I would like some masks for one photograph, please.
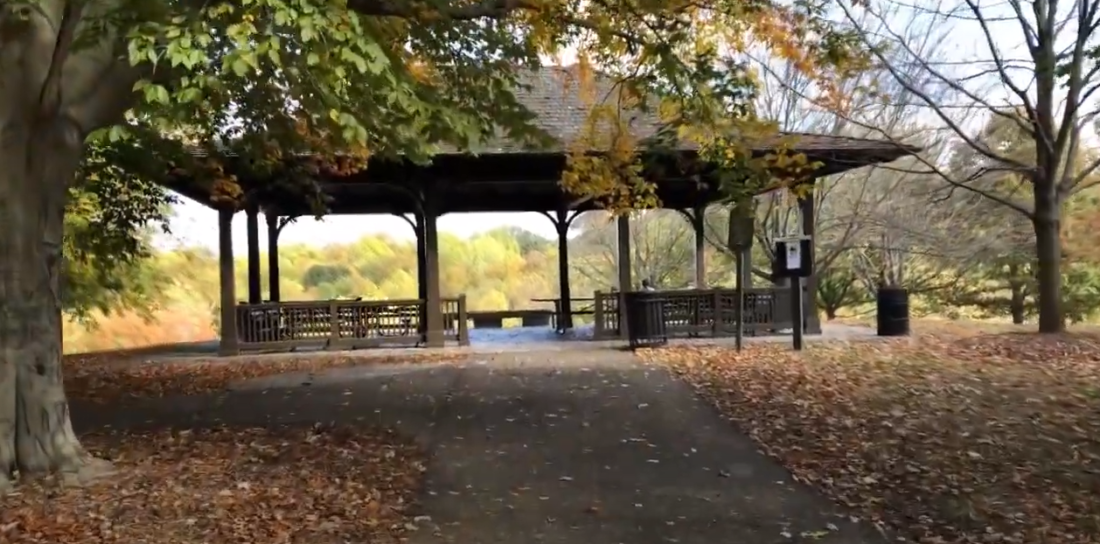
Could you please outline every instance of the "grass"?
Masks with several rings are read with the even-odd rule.
[[[66,353],[102,352],[213,340],[218,337],[208,309],[199,309],[176,305],[159,310],[148,316],[133,312],[123,312],[95,316],[94,324],[85,324],[72,321],[66,322],[64,328],[64,348]]]

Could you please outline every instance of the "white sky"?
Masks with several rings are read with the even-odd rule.
[[[301,218],[282,232],[280,239],[281,244],[298,244],[321,245],[352,242],[366,235],[383,233],[398,239],[414,240],[412,229],[405,220],[392,216],[329,216],[321,220]],[[553,226],[548,217],[535,213],[468,213],[446,215],[439,219],[439,230],[465,237],[505,225],[518,226],[549,238],[556,236]],[[217,248],[217,214],[213,210],[183,197],[170,223],[172,237],[158,239],[158,245],[171,247],[181,245]],[[940,29],[948,33],[947,46],[952,65],[969,66],[971,71],[989,58],[984,36],[975,23],[955,21],[950,31]],[[1011,58],[1022,47],[1022,34],[1018,24],[1010,23],[994,34],[1002,52]],[[235,253],[242,254],[245,250],[245,221],[242,213],[235,218],[233,226]],[[981,90],[984,96],[1005,96],[1004,91],[995,86]],[[992,13],[1005,7],[1001,0],[988,2]],[[573,55],[567,54],[557,62],[566,64],[574,62]],[[261,219],[261,247],[266,247],[265,230]],[[945,2],[927,0],[942,10],[946,10]],[[903,34],[904,20],[895,26],[891,20],[891,26]],[[897,13],[896,18],[907,17],[909,13]],[[917,0],[916,5],[925,4],[926,0]]]
[[[356,215],[341,216],[333,215],[319,220],[304,217],[284,228],[279,238],[280,244],[304,244],[321,246],[336,243],[349,243],[371,234],[386,234],[398,239],[415,240],[410,224],[401,218],[387,215]],[[481,213],[447,214],[438,220],[439,230],[465,237],[506,225],[519,226],[551,239],[556,236],[553,224],[545,215],[530,213]],[[171,239],[160,239],[158,246],[200,246],[217,249],[217,212],[184,197],[181,204],[176,206],[175,215],[170,222]],[[233,223],[234,254],[243,255],[246,250],[246,221],[243,213],[237,213]],[[260,231],[261,249],[266,252],[266,227],[261,215]]]

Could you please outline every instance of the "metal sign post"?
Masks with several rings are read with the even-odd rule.
[[[735,344],[737,351],[741,351],[743,347],[744,329],[743,324],[745,297],[743,281],[745,261],[742,252],[738,251],[735,255],[735,265],[737,277],[736,305],[735,314],[736,325],[735,332]]]
[[[802,282],[800,277],[792,277],[789,282],[791,286],[792,322],[792,329],[793,349],[800,352],[803,348],[804,337]]]
[[[774,269],[773,274],[777,277],[784,277],[788,278],[791,290],[792,337],[794,350],[801,351],[804,346],[804,309],[802,285],[802,278],[812,275],[813,258],[812,253],[812,239],[807,236],[796,237],[776,240]]]

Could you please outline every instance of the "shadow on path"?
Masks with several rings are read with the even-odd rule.
[[[391,424],[417,437],[431,455],[418,529],[411,544],[577,543],[593,544],[722,543],[762,544],[792,542],[861,544],[887,541],[865,523],[853,523],[828,502],[793,481],[783,469],[756,451],[755,445],[694,396],[690,389],[662,370],[639,365],[629,353],[605,349],[576,351],[485,354],[459,366],[412,365],[345,369],[317,376],[291,375],[244,383],[223,397],[150,400],[122,409],[74,407],[74,422],[80,431],[95,426],[177,426],[345,423]]]

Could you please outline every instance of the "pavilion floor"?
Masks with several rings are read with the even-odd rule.
[[[498,329],[473,329],[469,331],[471,343],[469,347],[451,346],[443,349],[451,350],[458,349],[474,352],[502,352],[574,349],[591,349],[597,345],[616,346],[626,346],[626,340],[592,341],[593,327],[583,326],[563,334],[558,334],[550,327],[517,327]],[[145,356],[152,360],[176,360],[181,358],[208,357],[218,353],[218,340],[173,345],[162,350],[153,350]],[[823,323],[821,335],[808,336],[807,340],[854,340],[875,337],[875,331],[870,328],[841,324]],[[734,337],[721,338],[673,339],[670,343],[713,344],[733,344]],[[789,341],[789,334],[747,337],[746,342],[770,342]],[[385,351],[400,352],[414,350],[420,352],[427,348],[371,348],[370,352]],[[297,349],[296,352],[322,351],[323,347]]]

